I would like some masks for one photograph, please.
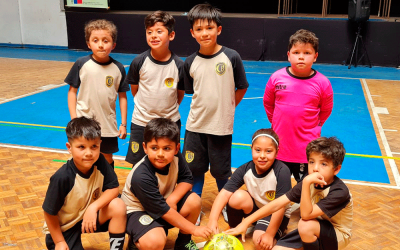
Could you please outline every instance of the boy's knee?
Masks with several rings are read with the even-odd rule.
[[[126,205],[123,201],[123,200],[119,198],[114,198],[109,204],[109,210],[111,211],[112,217],[121,216],[126,216]]]
[[[246,201],[249,197],[250,196],[249,193],[243,190],[238,190],[233,193],[228,202],[229,206],[235,209],[241,209],[243,208]]]
[[[304,220],[300,219],[298,223],[298,231],[301,237],[302,238],[308,236],[314,236],[319,235],[319,232],[320,228],[319,223],[316,219],[310,220]]]
[[[187,205],[191,207],[189,208],[193,210],[200,209],[201,209],[201,199],[199,195],[195,193],[191,193],[188,197],[186,201],[185,202],[185,206]]]
[[[158,229],[160,228],[156,228],[152,230],[151,230],[144,235],[140,238],[138,244],[139,242],[140,249],[149,250],[160,250],[164,249],[167,239],[166,235],[159,230]]]

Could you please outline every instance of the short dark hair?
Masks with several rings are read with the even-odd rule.
[[[316,36],[315,33],[312,32],[304,29],[301,29],[297,31],[289,38],[288,52],[296,43],[301,43],[305,44],[309,43],[314,49],[317,54],[319,45],[319,40]]]
[[[117,39],[117,28],[115,24],[111,21],[103,19],[99,19],[97,20],[92,20],[85,24],[85,29],[84,27],[85,34],[85,38],[86,42],[89,42],[90,37],[93,30],[106,30],[110,32],[113,42],[114,43],[116,43]]]
[[[146,126],[144,130],[144,143],[146,144],[154,139],[157,140],[161,138],[166,138],[176,143],[177,145],[180,141],[180,129],[176,123],[171,120],[167,118],[155,118],[151,120],[150,120]]]
[[[255,137],[262,134],[266,134],[271,136],[275,139],[278,144],[277,146],[276,144],[276,149],[278,148],[279,144],[279,137],[275,132],[273,129],[269,128],[267,129],[260,129],[255,132],[252,137],[252,143],[253,145],[253,141]]]
[[[307,159],[308,161],[311,154],[312,153],[320,153],[327,159],[332,161],[335,169],[336,168],[342,164],[346,153],[346,151],[344,147],[342,142],[341,142],[335,137],[321,137],[312,141],[308,144],[306,148]]]
[[[208,20],[209,24],[210,22],[214,22],[216,23],[218,27],[222,25],[222,17],[220,9],[217,8],[208,3],[202,3],[204,4],[199,4],[194,6],[189,12],[187,16],[191,26],[191,29],[197,20]]]
[[[159,10],[146,16],[144,21],[145,29],[146,29],[155,25],[155,23],[160,22],[167,28],[169,34],[174,31],[175,24],[175,20],[173,16],[166,12]]]
[[[93,118],[88,118],[83,116],[81,117],[75,118],[70,121],[67,125],[66,129],[66,133],[68,140],[69,143],[72,143],[73,140],[79,138],[79,137],[83,137],[88,140],[93,140],[99,138],[101,138],[101,128],[99,122],[98,122]]]

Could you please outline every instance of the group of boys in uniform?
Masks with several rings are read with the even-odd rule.
[[[123,249],[126,232],[129,236],[128,249],[164,249],[169,228],[176,227],[180,229],[174,249],[198,249],[191,236],[210,238],[215,232],[207,226],[196,225],[201,215],[201,198],[205,173],[209,170],[216,181],[219,191],[237,189],[231,182],[227,184],[231,174],[231,149],[235,108],[243,98],[249,85],[241,58],[236,51],[218,44],[216,39],[222,32],[221,14],[218,9],[208,4],[199,4],[192,8],[188,14],[191,34],[200,45],[200,49],[183,61],[169,49],[169,44],[175,37],[173,16],[165,12],[157,11],[145,17],[146,39],[150,49],[135,57],[131,64],[127,76],[121,64],[110,57],[110,52],[115,48],[117,31],[114,23],[104,20],[95,20],[86,25],[86,42],[93,53],[76,61],[65,81],[71,86],[68,95],[68,105],[72,120],[67,124],[68,150],[73,157],[51,177],[44,204],[46,243],[48,249],[83,249],[80,234],[107,230],[110,232],[110,249]],[[264,206],[257,204],[258,210],[247,217],[236,227],[227,232],[238,235],[253,222],[270,214],[291,201],[299,203],[302,213],[299,228],[289,240],[281,241],[283,231],[277,238],[277,249],[342,249],[348,244],[351,236],[352,204],[351,195],[344,183],[336,175],[341,167],[345,152],[342,144],[331,137],[327,146],[316,147],[307,153],[306,162],[299,158],[289,168],[298,182],[295,188]],[[321,127],[331,113],[333,104],[333,93],[329,81],[321,74],[311,68],[318,55],[318,48],[313,47],[309,41],[300,38],[289,46],[288,55],[291,66],[276,72],[267,83],[264,99],[264,106],[273,128],[284,141],[283,148],[292,143],[286,136],[285,128],[288,122],[296,124],[295,135],[300,145],[285,153],[303,150],[305,156],[308,142],[320,136]],[[127,178],[122,194],[118,193],[118,180],[114,171],[113,153],[118,152],[118,139],[126,138],[127,104],[126,93],[130,86],[135,104],[131,123],[130,140],[126,160],[132,164],[132,169]],[[179,107],[185,92],[193,96],[187,121],[182,154],[180,150],[180,133],[181,125]],[[318,153],[317,162],[328,167],[327,175],[312,175],[313,169],[308,167],[309,178],[303,179],[307,174],[307,170],[300,174],[300,165],[310,163],[310,157]],[[289,120],[284,120],[291,102],[288,98],[304,93],[304,97],[296,98],[298,109]],[[303,236],[304,229],[302,225],[311,221],[319,223],[311,225],[314,238]],[[119,128],[116,119],[115,104],[118,95],[122,120]],[[296,121],[293,116],[301,114],[305,108],[309,117]],[[296,36],[305,37],[311,32],[302,30]],[[347,219],[336,219],[344,211]],[[313,98],[308,104],[307,97],[311,91]],[[282,161],[276,166],[287,167]],[[290,91],[291,95],[284,94],[284,90]],[[290,160],[282,158],[290,166]],[[303,216],[303,210],[310,213]],[[315,144],[325,144],[324,140]]]

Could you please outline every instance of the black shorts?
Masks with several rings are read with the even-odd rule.
[[[118,137],[101,137],[102,142],[101,143],[100,148],[100,152],[106,154],[111,154],[115,153],[119,151],[118,144]]]
[[[215,179],[220,180],[228,179],[232,175],[231,164],[231,155],[232,135],[228,135],[220,136],[193,132],[186,130],[183,151],[187,163],[194,176],[204,175],[208,170],[210,165],[210,170],[211,174]]]
[[[71,228],[66,231],[62,233],[66,242],[68,245],[69,249],[73,249],[82,250],[84,249],[82,245],[81,239],[82,229],[82,221],[80,221]],[[99,224],[98,217],[97,218],[97,230],[94,232],[106,232],[108,231],[109,221],[107,221],[101,225]],[[45,241],[48,250],[49,249],[55,249],[55,245],[52,238],[50,234],[46,234]]]
[[[145,153],[143,147],[143,139],[145,126],[140,126],[133,123],[131,123],[131,127],[130,134],[129,144],[125,160],[126,161],[134,165],[142,159],[145,155]],[[179,120],[176,123],[178,126],[180,132],[181,126],[181,121]]]
[[[132,237],[133,242],[137,242],[142,236],[152,229],[159,227],[163,227],[167,236],[168,234],[168,230],[174,227],[163,219],[161,217],[155,220],[145,211],[139,211],[135,212],[127,214],[127,220],[126,233]],[[193,193],[192,191],[188,191],[181,200],[177,203],[177,211],[179,212],[183,206],[189,196],[189,195]]]
[[[281,161],[286,165],[287,165],[290,171],[297,183],[298,183],[304,179],[304,177],[308,175],[308,163],[296,163]]]
[[[320,250],[338,250],[338,243],[335,230],[333,226],[329,221],[325,220],[318,220],[320,224],[320,237],[318,238]],[[282,246],[290,248],[299,248],[303,247],[301,238],[298,232],[298,229],[292,231],[283,237],[278,241],[276,245]]]

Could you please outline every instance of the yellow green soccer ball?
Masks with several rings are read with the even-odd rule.
[[[239,240],[239,239],[234,236],[225,234],[223,233],[222,233],[214,235],[209,241],[208,240],[203,249],[204,250],[244,250],[244,248],[242,244]]]

